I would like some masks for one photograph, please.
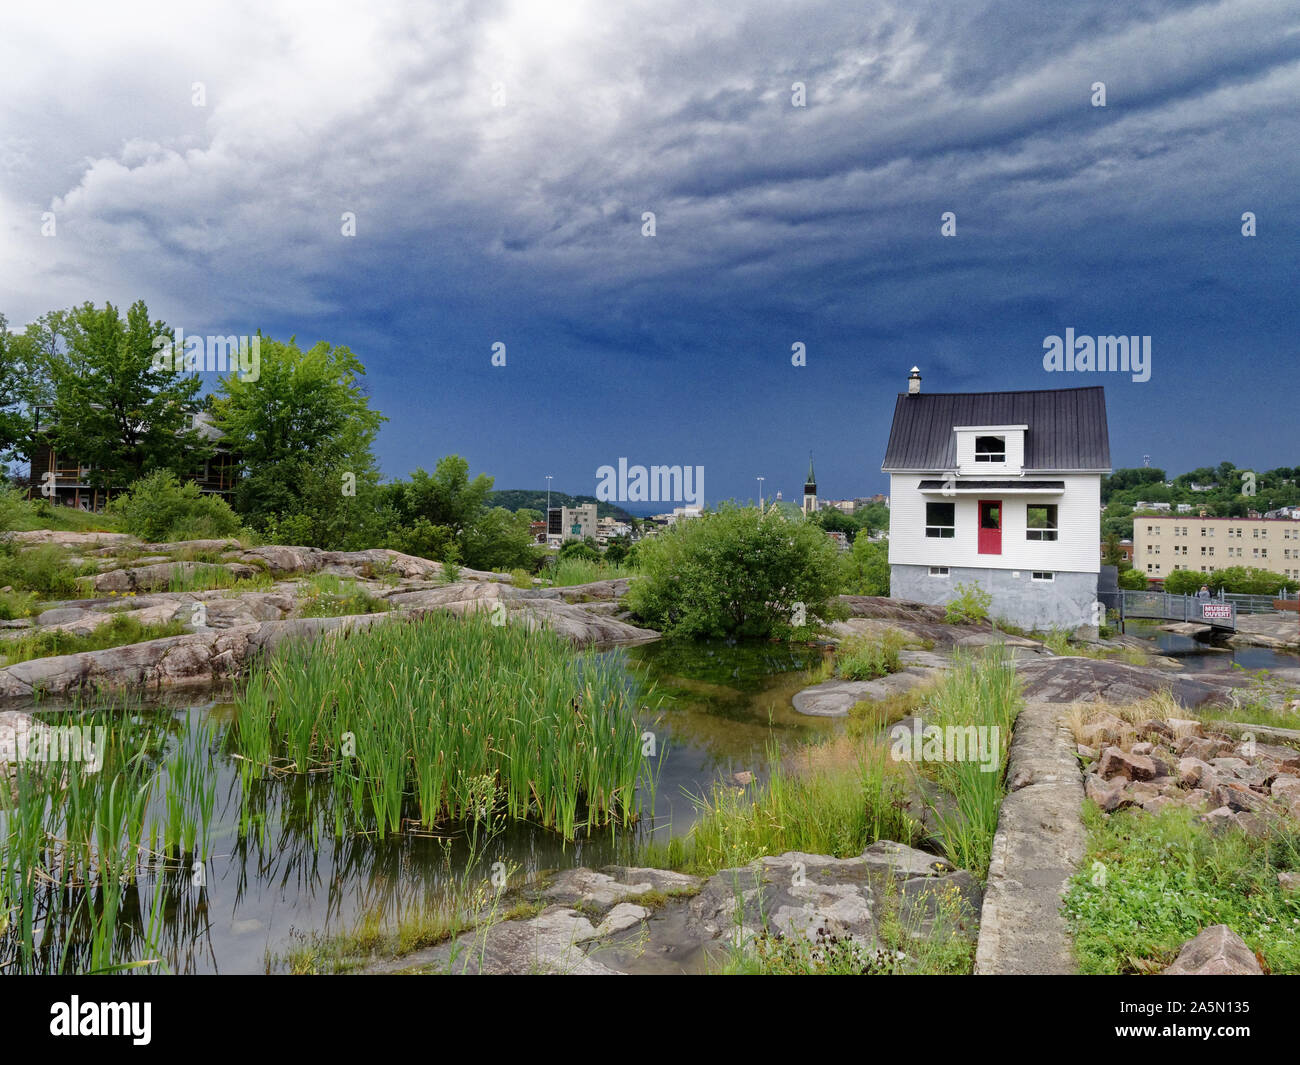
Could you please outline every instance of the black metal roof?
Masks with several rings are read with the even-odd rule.
[[[1084,388],[1011,392],[898,394],[883,470],[950,470],[956,467],[956,426],[1026,424],[1024,469],[1062,471],[1073,470],[1110,471],[1110,461],[1104,389],[1098,386]]]

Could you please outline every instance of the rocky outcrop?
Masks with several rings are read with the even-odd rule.
[[[535,896],[547,905],[538,916],[492,925],[448,943],[371,967],[370,972],[404,971],[513,974],[539,972],[582,974],[697,973],[710,969],[731,950],[762,938],[797,937],[815,945],[832,936],[859,952],[865,969],[884,963],[877,923],[885,903],[898,907],[898,918],[916,935],[974,935],[982,896],[975,879],[932,855],[883,840],[856,858],[843,859],[791,852],[721,872],[706,880],[665,870],[611,866],[601,871],[578,869],[561,872]],[[888,968],[906,970],[909,959],[889,951]]]
[[[1136,702],[1167,688],[1181,705],[1191,707],[1226,702],[1234,688],[1247,683],[1235,675],[1202,673],[1182,675],[1148,666],[1136,666],[1116,661],[1077,657],[1052,656],[1031,659],[1017,664],[1017,674],[1021,678],[1026,699],[1043,702],[1062,703],[1101,701],[1120,703]]]

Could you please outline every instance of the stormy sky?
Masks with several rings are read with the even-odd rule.
[[[348,345],[364,361],[373,404],[389,418],[377,445],[384,473],[397,477],[455,451],[498,485],[594,492],[597,467],[618,462],[703,465],[708,500],[775,493],[798,494],[812,449],[823,497],[853,496],[886,489],[879,469],[895,395],[916,363],[928,392],[1107,386],[1113,463],[1183,470],[1225,459],[1260,468],[1300,464],[1300,181],[1300,10],[1293,1],[924,3],[493,2],[365,5],[261,0],[249,3],[9,3],[0,17],[0,309],[16,327],[57,306],[146,299],[152,313],[191,334],[264,334]],[[1043,338],[1065,332],[1152,336],[1151,376],[1044,371]],[[941,235],[944,212],[955,214],[955,236]],[[1244,213],[1255,215],[1256,236],[1242,236]],[[505,367],[492,365],[493,344],[505,344]]]

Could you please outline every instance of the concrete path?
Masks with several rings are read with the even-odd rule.
[[[994,842],[982,913],[975,967],[976,974],[1069,974],[1077,971],[1060,906],[1068,878],[1074,874],[1085,854],[1085,834],[1080,815],[1084,794],[1073,737],[1063,724],[1061,704],[1028,702],[1017,721],[1008,757],[1008,793],[1002,805]]]

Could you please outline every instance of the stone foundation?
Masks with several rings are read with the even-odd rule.
[[[1018,571],[961,567],[951,567],[946,577],[932,577],[927,566],[891,565],[890,597],[941,606],[956,596],[956,585],[977,583],[993,596],[990,612],[991,618],[1004,620],[1025,629],[1045,631],[1055,628],[1070,630],[1094,624],[1093,604],[1097,599],[1097,573],[1055,571],[1055,580],[1049,583],[1032,581],[1030,570]]]

